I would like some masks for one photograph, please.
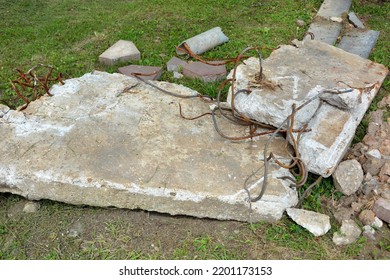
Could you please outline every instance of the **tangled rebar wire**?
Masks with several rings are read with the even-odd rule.
[[[62,78],[62,74],[58,73],[57,77],[53,78],[51,76],[53,72],[54,68],[52,65],[37,64],[27,71],[26,73],[21,70],[17,68],[16,70],[19,75],[15,80],[10,81],[13,89],[16,93],[18,97],[26,103],[18,110],[23,110],[27,108],[28,104],[46,94],[50,96],[52,95],[49,91],[50,87],[53,82],[59,82],[64,85]],[[43,68],[49,69],[46,75],[39,75],[38,71]]]

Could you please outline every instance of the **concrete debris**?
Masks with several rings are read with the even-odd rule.
[[[30,213],[32,213],[37,212],[40,208],[40,203],[35,201],[29,201],[24,205],[23,212]]]
[[[375,235],[375,229],[373,228],[369,225],[365,225],[364,227],[363,225],[363,236],[364,236],[369,239],[372,240],[376,240]]]
[[[383,225],[383,224],[382,220],[377,217],[376,218],[375,216],[374,221],[371,225],[373,227],[378,229],[382,227]]]
[[[180,72],[178,73],[182,72],[183,67],[188,64],[187,62],[176,57],[172,57],[167,63],[167,71],[171,72],[173,71]]]
[[[342,17],[343,14],[348,13],[349,10],[352,3],[352,0],[341,0],[343,1],[337,0],[324,0],[317,14],[317,16],[319,16],[323,18],[328,19],[332,17]]]
[[[182,70],[183,75],[190,78],[199,79],[203,81],[204,82],[212,82],[221,80],[225,79],[227,73],[226,66],[224,65],[216,65],[216,66],[196,61],[197,62],[186,63],[188,64],[183,65],[183,72]],[[211,61],[209,63],[213,64],[218,64],[221,62],[217,61]]]
[[[365,27],[362,21],[358,18],[354,12],[349,12],[348,14],[348,18],[349,22],[353,24],[356,28],[359,28],[364,29]]]
[[[362,183],[364,174],[362,168],[360,164],[357,160],[348,160],[340,163],[336,169],[333,175],[332,174],[334,184],[337,190],[341,192],[346,195],[350,195],[355,193],[358,190]]]
[[[339,232],[335,232],[333,235],[333,242],[337,245],[346,245],[354,243],[360,236],[362,232],[358,225],[352,220],[344,220],[341,227]]]
[[[352,110],[356,107],[359,102],[360,98],[360,94],[356,91],[351,91],[344,93],[340,94],[324,93],[321,97],[321,99],[332,105],[344,110]]]
[[[139,51],[133,42],[124,40],[119,40],[113,45],[100,55],[99,58],[100,63],[107,65],[113,65],[117,63],[122,62],[135,61],[140,60],[141,56],[140,52]]]
[[[372,210],[366,209],[359,214],[359,219],[362,223],[364,225],[373,225],[375,218],[375,214]]]
[[[340,17],[331,17],[330,20],[334,22],[342,23],[343,21],[344,20]]]
[[[294,126],[298,128],[307,123],[311,131],[302,134],[299,144],[299,149],[302,158],[310,172],[326,177],[331,175],[347,151],[355,133],[356,129],[388,72],[388,68],[315,40],[301,42],[295,40],[295,46],[282,46],[276,50],[262,63],[264,77],[274,84],[274,88],[264,87],[256,76],[259,72],[259,61],[255,58],[245,59],[244,64],[237,66],[235,92],[243,89],[252,90],[250,94],[240,94],[235,96],[234,105],[239,112],[249,118],[279,127],[291,112],[291,107],[293,103],[299,106],[320,92],[323,88],[332,89],[341,87],[340,81],[357,88],[367,88],[361,92],[353,89],[354,94],[358,96],[359,101],[353,110],[343,110],[329,104],[325,103],[320,106],[320,98],[316,99],[297,113]],[[227,101],[231,104],[231,94],[230,89]],[[232,72],[227,77],[232,78]],[[367,87],[366,81],[371,87]],[[327,79],[322,78],[326,75]]]
[[[387,200],[383,198],[379,198],[375,203],[374,205],[374,209],[373,210],[378,218],[388,223],[390,223],[390,200]]]
[[[118,68],[118,72],[125,75],[129,76],[133,76],[135,74],[142,74],[137,76],[145,80],[157,80],[161,77],[162,73],[162,67],[150,66],[130,65]]]
[[[326,234],[331,228],[329,216],[311,211],[301,209],[291,208],[287,208],[286,211],[289,217],[297,223],[309,231],[316,236],[320,236]]]
[[[298,201],[296,190],[290,187],[291,182],[279,177],[290,176],[289,171],[274,164],[270,164],[269,183],[266,192],[261,200],[249,205],[247,192],[243,188],[243,182],[256,170],[262,166],[261,157],[267,137],[236,143],[223,139],[215,130],[211,118],[206,117],[191,121],[180,118],[177,103],[181,102],[184,116],[197,116],[205,112],[210,112],[209,104],[199,98],[181,99],[166,94],[134,78],[116,73],[95,72],[78,78],[66,80],[64,85],[56,85],[51,88],[52,97],[45,96],[33,102],[23,111],[9,110],[0,120],[0,134],[3,138],[0,144],[0,192],[11,192],[34,200],[47,199],[73,204],[148,210],[172,214],[214,218],[223,220],[256,221],[275,221],[281,218],[286,208],[295,206]],[[155,81],[150,83],[180,95],[197,96],[197,92],[181,85]],[[245,129],[217,116],[220,128],[236,135],[242,135]],[[285,147],[285,139],[277,136],[269,147],[281,157],[288,157]],[[261,190],[263,173],[259,171],[248,186],[250,194],[255,197]]]
[[[335,213],[334,211],[333,215],[337,222],[341,224],[343,220],[346,220],[351,219],[354,213],[354,210],[351,208],[342,207],[339,209],[335,210]]]
[[[297,19],[296,21],[296,25],[300,27],[304,27],[306,25],[305,21],[301,20],[302,19]]]

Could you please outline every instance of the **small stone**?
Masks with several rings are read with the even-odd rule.
[[[354,212],[360,212],[361,208],[362,210],[363,204],[359,202],[354,202],[351,204],[351,208],[352,208]]]
[[[388,138],[389,139],[384,139],[381,144],[379,148],[380,153],[385,156],[389,157],[390,155],[390,139]],[[388,122],[390,125],[390,119],[389,117]]]
[[[366,134],[363,139],[363,143],[367,145],[368,146],[372,146],[376,145],[378,141],[377,140],[374,135],[370,134]]]
[[[375,228],[381,228],[383,225],[382,219],[381,221],[377,216],[376,218],[375,216],[374,221],[371,226]]]
[[[353,159],[351,160],[344,161],[339,164],[332,176],[336,189],[346,195],[350,195],[356,192],[361,185],[364,176],[363,171],[360,164],[357,160]]]
[[[309,231],[316,236],[320,236],[326,234],[329,230],[331,228],[329,216],[322,214],[314,212],[301,209],[291,208],[287,208],[286,211],[289,217],[297,223]]]
[[[185,76],[180,73],[175,71],[173,71],[173,75],[174,79],[180,79],[184,77]]]
[[[389,176],[390,178],[390,161],[386,161],[386,162],[382,167],[379,173],[379,178],[381,182],[386,182],[388,178]]]
[[[364,236],[369,239],[373,240],[377,239],[375,237],[375,230],[369,225],[365,225],[363,228],[363,236]]]
[[[24,205],[23,212],[30,213],[32,213],[37,212],[40,208],[40,203],[38,202],[33,201],[29,201]]]
[[[382,156],[379,150],[377,149],[372,149],[371,151],[370,149],[367,153],[367,155],[377,159],[381,159]]]
[[[227,73],[226,66],[224,65],[217,65],[215,66],[196,61],[183,66],[183,75],[190,78],[200,79],[204,82],[209,82],[221,80],[225,78]],[[216,64],[220,62],[216,61],[210,61],[210,63],[214,63]]]
[[[333,236],[333,242],[337,245],[346,245],[351,244],[357,240],[361,234],[361,230],[357,224],[352,220],[344,220],[340,229],[340,232],[335,232]]]
[[[340,17],[331,17],[330,20],[335,22],[342,23],[343,21],[344,20]]]
[[[10,109],[8,106],[1,104],[0,105],[0,118],[2,118]]]
[[[390,200],[382,199],[384,198],[380,198],[375,202],[374,207],[374,209],[373,210],[377,217],[383,221],[390,223]]]
[[[390,189],[385,189],[380,192],[381,197],[385,199],[390,200]]]
[[[68,232],[68,236],[71,237],[79,237],[84,231],[84,226],[78,219],[77,221],[73,223],[71,227],[69,228]]]
[[[365,28],[364,24],[362,22],[356,15],[354,12],[350,12],[348,15],[348,19],[350,23],[351,22],[356,28],[361,28],[361,29]]]
[[[390,95],[386,95],[378,104],[378,106],[380,109],[384,109],[388,107],[390,108]],[[387,121],[388,123],[390,122],[388,121]]]
[[[306,24],[303,20],[299,19],[297,19],[296,22],[297,26],[302,27],[304,27]]]
[[[341,224],[343,220],[346,220],[351,219],[352,215],[353,215],[354,211],[352,208],[348,208],[342,207],[333,213],[335,219]]]
[[[188,64],[187,62],[176,57],[172,57],[167,63],[167,71],[171,71],[180,72],[178,73],[182,72],[182,70],[183,66]]]
[[[359,215],[359,220],[365,225],[372,225],[374,222],[375,217],[375,213],[371,210],[365,209]]]

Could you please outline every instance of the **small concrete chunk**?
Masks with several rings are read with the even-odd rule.
[[[331,228],[329,216],[311,211],[301,209],[291,208],[287,208],[286,211],[289,217],[297,223],[309,231],[316,236],[320,236],[326,234]]]
[[[172,57],[167,63],[167,71],[174,72],[182,72],[184,66],[188,64],[187,62],[176,57]]]
[[[139,77],[145,80],[158,80],[161,76],[162,72],[162,68],[160,67],[150,66],[132,65],[128,65],[130,66],[126,66],[118,68],[118,72],[127,76],[133,76],[133,74],[142,74],[144,75],[139,75]]]
[[[370,225],[370,226],[374,223],[375,219],[375,214],[372,210],[366,209],[359,214],[359,219],[362,223],[364,225]]]
[[[324,93],[321,97],[321,99],[332,105],[344,110],[350,110],[355,108],[359,102],[360,98],[360,92],[357,90],[353,90],[348,92],[339,94],[329,93]]]
[[[349,10],[352,2],[352,0],[324,0],[317,14],[319,16],[324,17],[322,18],[340,17],[345,13],[348,13]]]
[[[351,195],[355,193],[359,188],[362,184],[364,175],[363,170],[360,164],[357,160],[353,159],[354,160],[349,160],[341,162],[334,172],[333,177],[333,181],[335,185],[336,189],[346,195]]]
[[[364,58],[368,58],[371,52],[374,47],[379,36],[379,31],[369,30],[351,30],[353,31],[346,32],[338,45],[338,47],[346,51],[360,56]]]
[[[346,245],[351,244],[357,240],[360,236],[362,232],[358,225],[352,220],[344,220],[340,229],[340,232],[335,232],[333,236],[333,242],[337,245]]]
[[[357,28],[359,28],[364,29],[365,27],[362,21],[358,18],[354,12],[350,12],[348,15],[348,19],[350,23],[351,23]]]
[[[23,212],[30,213],[32,213],[37,212],[40,208],[40,203],[35,201],[29,201],[24,205]]]
[[[120,40],[113,45],[100,55],[99,58],[100,63],[107,65],[113,65],[119,62],[125,62],[133,60],[134,61],[140,60],[141,56],[139,51],[132,41]]]
[[[374,209],[373,210],[378,218],[388,223],[390,223],[390,200],[384,199],[385,198],[380,198],[375,202],[374,207]]]
[[[226,66],[224,65],[219,65],[215,66],[196,61],[183,66],[183,75],[187,77],[192,78],[200,79],[205,82],[219,81],[225,78],[227,73]],[[221,63],[218,61],[210,61],[210,63],[216,63],[214,64]]]

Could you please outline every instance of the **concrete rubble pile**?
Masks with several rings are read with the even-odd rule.
[[[29,104],[25,110],[17,111],[0,104],[0,192],[11,192],[32,200],[49,199],[75,204],[148,210],[166,213],[245,221],[277,221],[286,212],[295,221],[317,236],[325,234],[330,228],[329,216],[293,208],[298,204],[297,190],[288,178],[295,179],[290,172],[271,161],[266,192],[261,200],[250,203],[249,198],[261,193],[264,176],[263,152],[269,136],[256,137],[245,141],[230,141],[221,137],[216,131],[211,118],[205,117],[190,121],[179,115],[192,117],[211,112],[213,106],[197,97],[199,93],[181,85],[156,81],[161,75],[162,67],[131,65],[119,68],[120,73],[112,74],[96,71],[78,78],[66,80],[64,85],[55,85],[49,90],[53,97],[45,96]],[[336,18],[349,9],[350,1],[336,2],[325,1],[318,14],[325,19],[314,21],[309,31],[318,35],[316,40],[306,39],[281,46],[259,64],[259,58],[249,57],[235,69],[234,93],[230,88],[226,103],[247,118],[279,128],[291,114],[293,105],[305,105],[295,116],[294,129],[307,125],[308,131],[302,133],[298,147],[299,155],[309,172],[325,177],[333,176],[336,188],[346,196],[345,201],[362,188],[362,180],[368,194],[376,187],[370,187],[372,175],[389,182],[388,148],[378,147],[367,136],[361,146],[349,149],[358,126],[388,73],[387,67],[367,59],[367,51],[359,48],[348,50],[349,42],[338,47],[333,46],[342,26],[335,18],[332,7],[337,7]],[[167,70],[207,82],[224,79],[227,73],[225,65],[213,66],[198,62],[188,63],[175,57],[167,63]],[[382,197],[371,207],[376,214],[361,211],[366,236],[372,236],[371,227],[378,226],[382,220],[390,223],[389,190],[384,187]],[[118,62],[140,59],[140,52],[132,42],[120,40],[99,57],[100,62],[111,66]],[[352,231],[348,240],[344,240],[341,235],[334,236],[335,244],[348,244],[362,233],[351,219],[358,202],[353,201],[334,215],[342,226],[342,232]],[[217,115],[220,128],[232,135],[241,136],[248,133],[247,128],[236,125]],[[268,150],[280,158],[289,158],[284,137],[276,136]],[[229,39],[217,28],[199,35],[215,38],[214,44],[224,43]],[[369,126],[375,136],[388,132],[385,124],[381,123],[380,128]],[[189,43],[198,54],[211,48],[198,49],[192,38],[180,44]],[[348,16],[358,28],[365,29],[353,13]],[[140,73],[147,82],[135,77],[133,73]],[[173,92],[176,96],[168,95],[162,91]],[[184,111],[179,114],[179,102]],[[338,165],[346,157],[350,160]],[[273,86],[264,86],[264,80]],[[233,72],[226,77],[233,78]]]

